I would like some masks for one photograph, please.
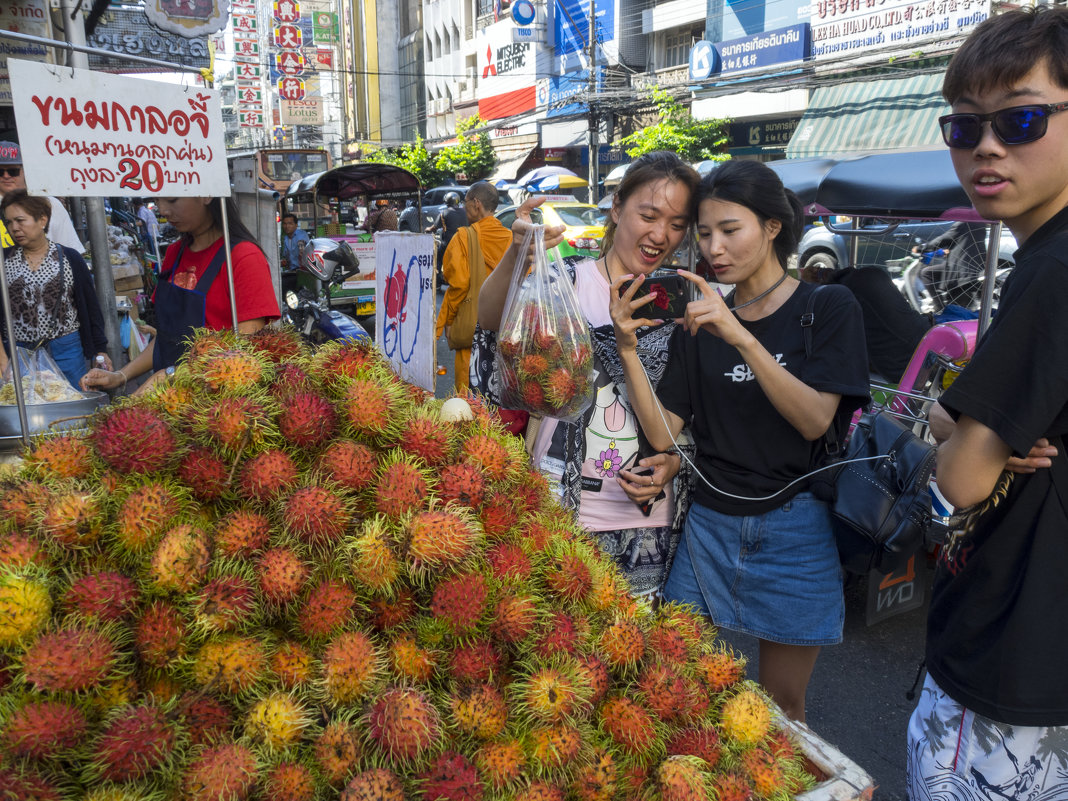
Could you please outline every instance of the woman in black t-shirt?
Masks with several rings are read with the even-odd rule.
[[[718,281],[736,287],[725,300],[700,277],[681,270],[703,296],[688,305],[684,322],[671,338],[669,362],[654,397],[633,351],[636,330],[655,321],[634,316],[649,299],[633,300],[641,292],[639,279],[621,295],[622,280],[613,283],[612,317],[632,402],[653,447],[667,451],[684,425],[691,424],[697,447],[695,499],[665,591],[666,599],[690,603],[711,617],[716,625],[752,634],[760,640],[760,681],[789,716],[804,721],[805,690],[821,645],[840,642],[844,613],[840,569],[827,505],[806,489],[807,481],[793,482],[826,462],[825,436],[832,425],[840,439],[852,413],[868,401],[867,359],[861,308],[843,286],[813,287],[789,276],[784,266],[799,242],[802,206],[770,168],[756,162],[732,160],[706,177],[695,196],[700,250]],[[811,310],[812,352],[806,351],[802,320]]]

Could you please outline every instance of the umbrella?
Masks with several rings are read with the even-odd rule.
[[[547,165],[530,170],[516,181],[517,184],[524,186],[537,182],[549,176],[565,175],[574,177],[578,177],[576,173],[566,168],[552,165]]]
[[[607,175],[604,180],[604,184],[607,186],[619,184],[623,179],[627,171],[628,171],[632,163],[626,163],[613,168]]]
[[[697,162],[692,165],[703,178],[723,163],[721,160],[705,160],[703,161]]]
[[[598,202],[597,207],[603,210],[609,210],[612,206],[614,198],[614,193],[610,193],[607,195]]]
[[[552,175],[546,176],[540,179],[523,184],[527,189],[533,193],[540,193],[550,192],[562,189],[585,187],[587,186],[587,181],[579,176],[573,175]]]

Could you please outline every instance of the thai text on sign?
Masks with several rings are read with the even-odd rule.
[[[15,113],[22,145],[27,187],[31,192],[67,196],[226,196],[230,194],[219,94],[213,90],[157,82],[131,77],[11,60],[9,64]]]

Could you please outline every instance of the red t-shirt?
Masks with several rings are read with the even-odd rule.
[[[269,321],[280,316],[279,307],[266,258],[257,246],[250,242],[240,242],[232,247],[232,260],[237,303],[238,322],[264,317]],[[223,330],[232,327],[229,290],[225,263],[206,293],[205,324],[210,330]],[[182,254],[182,260],[171,279],[175,285],[185,289],[193,289],[225,241],[221,238],[203,251],[193,251],[187,246]],[[177,257],[181,243],[176,242],[169,246],[163,261],[163,272],[169,270]]]

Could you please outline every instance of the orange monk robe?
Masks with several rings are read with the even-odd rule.
[[[466,228],[460,228],[452,238],[443,256],[443,276],[449,287],[445,294],[436,323],[436,337],[441,338],[445,327],[452,324],[460,304],[467,297],[470,278],[470,268],[468,254],[468,237]],[[512,240],[512,232],[491,215],[480,220],[473,225],[481,247],[487,271],[491,272],[500,261]],[[455,388],[458,393],[466,392],[469,385],[470,348],[455,350]]]

